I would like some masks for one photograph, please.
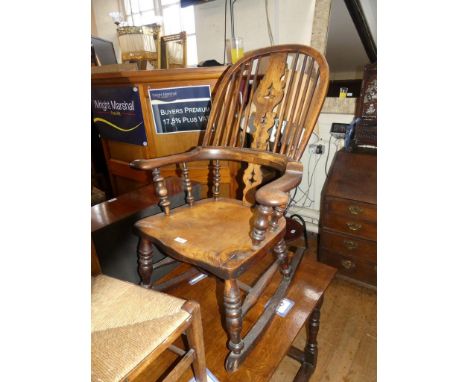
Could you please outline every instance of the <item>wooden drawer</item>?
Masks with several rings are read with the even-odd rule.
[[[322,215],[323,217],[322,227],[337,231],[342,233],[349,234],[353,236],[365,239],[376,241],[377,237],[377,224],[375,223],[367,222],[359,219],[326,213]]]
[[[341,199],[327,198],[325,204],[326,209],[327,213],[335,214],[345,216],[353,219],[364,220],[371,222],[377,222],[377,210],[376,205],[349,200],[345,199]]]
[[[337,268],[339,273],[360,281],[375,285],[377,284],[377,265],[374,263],[350,256],[343,256],[324,249],[319,250],[319,260],[336,268]]]
[[[377,247],[376,242],[372,241],[355,238],[354,236],[338,234],[323,230],[320,232],[319,243],[320,247],[342,255],[355,257],[375,263],[377,262]]]

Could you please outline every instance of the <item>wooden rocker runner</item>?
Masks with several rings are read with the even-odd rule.
[[[225,364],[227,371],[236,370],[270,322],[277,306],[285,294],[294,272],[304,252],[299,250],[292,260],[289,259],[284,239],[285,229],[284,213],[289,197],[289,191],[301,183],[303,166],[299,161],[308,143],[324,101],[329,83],[329,67],[323,55],[310,47],[299,45],[282,45],[250,52],[226,71],[217,88],[202,145],[188,152],[159,158],[131,162],[132,169],[152,170],[156,190],[164,213],[140,220],[135,226],[141,239],[138,250],[141,285],[150,289],[153,268],[152,242],[173,259],[191,264],[224,280],[224,306],[230,353]],[[244,177],[243,201],[220,197],[220,160],[248,162]],[[187,162],[211,159],[213,166],[213,197],[194,203]],[[160,173],[160,168],[172,164],[180,164],[187,195],[187,205],[171,210],[164,179]],[[245,337],[241,337],[243,317],[256,302],[278,269],[284,278],[262,315]],[[277,258],[252,287],[237,280],[253,263],[272,250]],[[278,178],[263,186],[262,165],[282,175]],[[172,259],[166,258],[154,267],[167,264]],[[242,289],[246,294],[242,302]]]

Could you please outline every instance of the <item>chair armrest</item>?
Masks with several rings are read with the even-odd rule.
[[[140,170],[151,170],[175,163],[196,161],[201,160],[223,160],[245,162],[250,162],[275,168],[284,172],[288,161],[287,157],[283,155],[258,151],[249,149],[217,147],[203,147],[197,147],[190,151],[184,153],[176,154],[164,157],[149,159],[137,159],[130,163],[130,167]]]
[[[276,180],[262,187],[256,192],[255,197],[257,202],[262,205],[271,207],[284,206],[288,203],[289,197],[289,191],[299,185],[302,179],[303,167],[302,163],[298,162],[289,162],[283,175]]]
[[[138,159],[133,161],[129,164],[131,168],[141,170],[151,170],[162,167],[167,165],[193,161],[198,159],[200,155],[203,151],[201,147],[198,147],[190,151],[183,153],[176,154],[163,157],[148,159]]]

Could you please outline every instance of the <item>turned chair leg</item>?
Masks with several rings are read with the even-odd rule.
[[[141,278],[140,285],[146,288],[151,289],[151,278],[153,270],[153,247],[151,242],[147,239],[141,238],[138,247],[138,271]]]
[[[283,237],[274,248],[273,251],[277,257],[277,258],[280,262],[280,270],[284,278],[289,278],[291,274],[291,270],[290,261],[287,250],[287,246]]]
[[[241,295],[237,280],[233,279],[229,280],[225,280],[224,297],[224,304],[226,319],[226,325],[229,336],[229,342],[228,347],[234,355],[239,355],[244,347],[244,343],[241,337],[242,323],[242,310]],[[229,357],[227,361],[226,367],[229,371],[237,368],[238,359]]]

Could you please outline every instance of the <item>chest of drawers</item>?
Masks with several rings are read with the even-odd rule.
[[[322,192],[319,236],[318,257],[320,261],[336,267],[339,273],[356,280],[375,286],[377,282],[377,176],[377,156],[375,150],[363,150],[351,153],[341,150],[336,155]]]

